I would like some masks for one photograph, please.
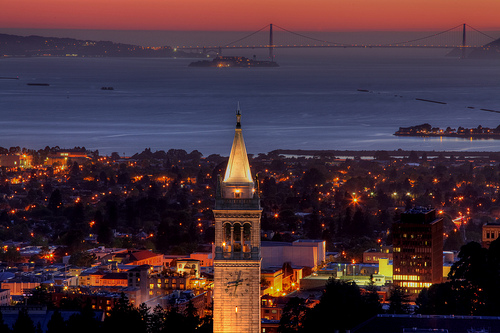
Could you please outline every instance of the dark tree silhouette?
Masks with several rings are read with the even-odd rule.
[[[19,311],[19,314],[17,319],[13,326],[12,333],[35,333],[36,329],[33,321],[29,315],[27,310],[28,309],[24,308]]]
[[[303,332],[304,319],[305,319],[308,308],[306,307],[304,299],[297,297],[293,297],[288,301],[283,310],[282,316],[280,320],[280,324],[278,328],[278,333],[286,333]]]

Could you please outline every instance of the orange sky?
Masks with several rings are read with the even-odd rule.
[[[0,28],[86,29],[137,30],[208,30],[253,31],[271,23],[296,31],[317,30],[323,31],[438,30],[450,28],[464,22],[480,30],[500,30],[500,0],[247,0],[52,0],[0,0]]]

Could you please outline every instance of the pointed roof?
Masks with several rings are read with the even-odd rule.
[[[241,117],[238,102],[237,117],[237,121],[233,143],[227,167],[223,183],[254,183],[251,175],[247,153],[243,138],[240,121]]]

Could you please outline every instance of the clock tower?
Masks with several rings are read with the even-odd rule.
[[[260,283],[261,279],[260,228],[261,209],[257,190],[251,174],[240,122],[241,116],[238,106],[237,115],[237,121],[234,139],[224,179],[219,178],[216,195],[216,200],[214,212],[215,220],[214,294],[213,320],[215,333],[261,333]]]

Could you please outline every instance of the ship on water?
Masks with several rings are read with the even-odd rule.
[[[280,67],[275,61],[265,61],[257,60],[239,56],[218,56],[212,60],[205,60],[193,62],[188,65],[191,67],[220,67],[218,68],[227,67]]]

